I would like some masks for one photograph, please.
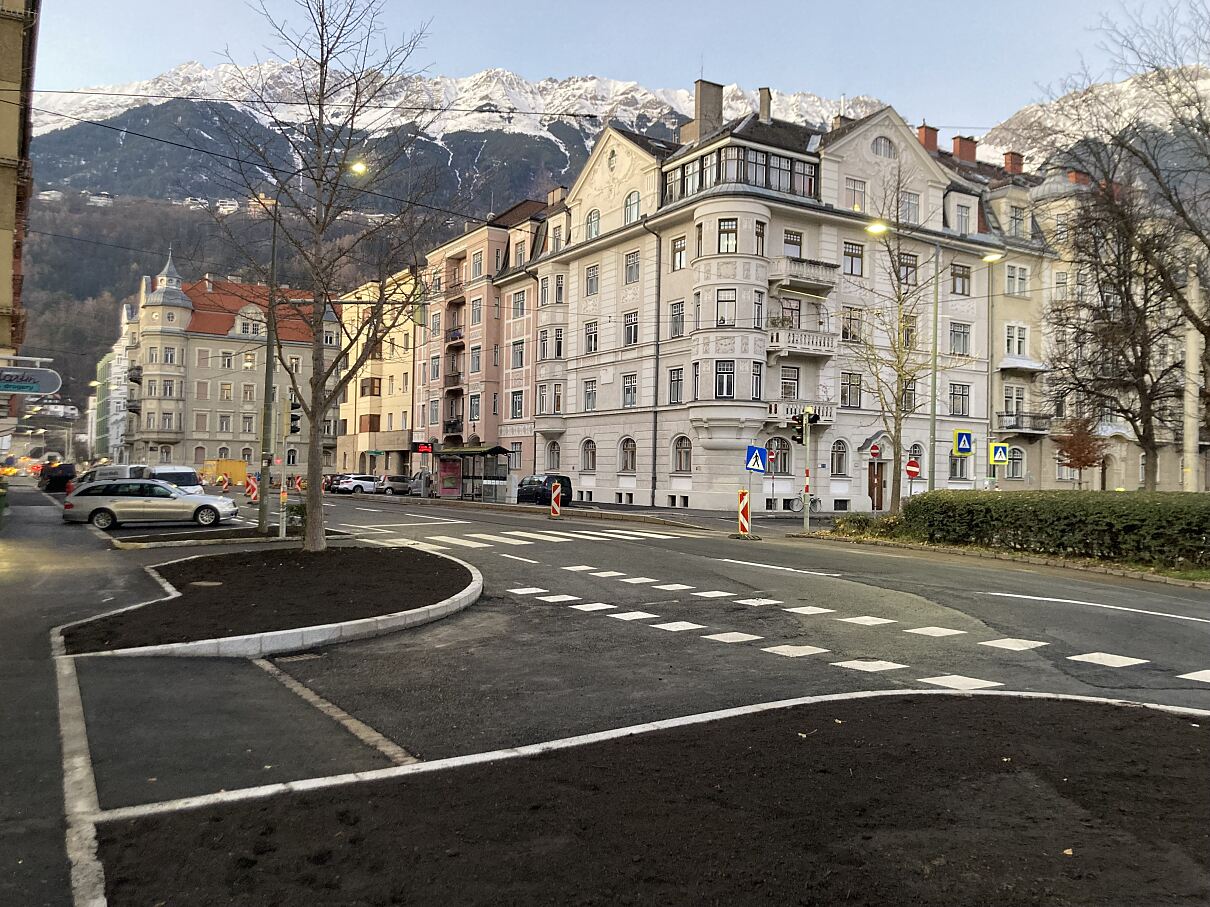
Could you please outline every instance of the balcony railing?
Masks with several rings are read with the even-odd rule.
[[[1030,433],[1044,434],[1050,431],[1053,416],[1049,414],[1034,412],[1001,412],[996,414],[998,431],[1005,432]]]
[[[461,325],[455,325],[446,330],[445,335],[445,342],[448,344],[463,343],[465,338],[464,329]]]
[[[444,296],[447,301],[459,298],[464,295],[464,284],[460,278],[455,280],[451,280],[446,283],[444,289]]]
[[[770,352],[791,353],[824,356],[834,356],[838,337],[835,333],[809,330],[775,328],[770,330],[767,347]]]
[[[443,386],[447,389],[461,389],[462,379],[462,372],[446,372],[443,377]]]
[[[462,434],[464,426],[464,420],[460,418],[448,419],[443,422],[443,430],[445,434]]]
[[[830,402],[795,400],[770,401],[768,421],[788,423],[795,417],[802,414],[808,407],[813,408],[814,413],[820,416],[820,423],[834,423],[836,405]]]
[[[769,278],[771,282],[780,282],[829,289],[834,288],[837,282],[838,264],[814,260],[781,256],[770,258]]]

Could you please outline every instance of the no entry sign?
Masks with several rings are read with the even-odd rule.
[[[879,445],[875,443],[870,446],[869,451],[869,455],[871,459],[879,459],[881,451]]]
[[[919,476],[921,471],[919,462],[914,459],[909,459],[905,465],[906,476],[913,479]]]

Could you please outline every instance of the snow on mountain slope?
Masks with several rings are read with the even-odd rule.
[[[391,88],[386,102],[408,107],[428,103],[446,110],[433,122],[433,113],[402,109],[373,116],[375,130],[419,120],[426,132],[436,137],[452,132],[497,130],[549,137],[548,124],[561,114],[595,114],[593,118],[576,118],[571,122],[592,136],[611,119],[631,127],[663,122],[670,129],[693,114],[693,92],[682,89],[647,89],[636,82],[586,76],[532,82],[504,69],[489,69],[463,78],[437,77],[412,79]],[[75,121],[45,111],[52,111],[87,120],[106,120],[134,107],[158,103],[158,95],[230,100],[243,108],[239,101],[249,96],[245,80],[250,77],[275,97],[287,100],[296,97],[293,72],[288,64],[274,61],[242,69],[227,63],[209,67],[190,61],[149,80],[82,90],[80,94],[37,92],[34,131],[37,136],[72,125]],[[806,92],[773,92],[773,116],[798,122],[825,123],[839,111],[839,102]],[[730,119],[755,110],[757,93],[729,84],[724,91],[724,115]],[[845,104],[847,115],[862,116],[882,106],[878,99],[858,95]],[[288,107],[278,113],[288,119]]]

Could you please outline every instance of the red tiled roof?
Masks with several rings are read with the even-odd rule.
[[[189,332],[222,336],[228,335],[234,327],[238,313],[250,303],[263,311],[267,307],[268,287],[264,285],[245,284],[211,278],[183,284],[182,289],[195,307],[188,328]],[[312,335],[306,317],[310,307],[304,307],[300,312],[290,308],[278,307],[277,325],[280,337],[285,341],[310,342]],[[295,289],[279,289],[277,297],[295,300],[311,300],[311,292]],[[339,317],[339,305],[333,305],[335,312]]]

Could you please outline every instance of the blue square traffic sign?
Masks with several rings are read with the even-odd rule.
[[[767,471],[767,451],[765,447],[748,445],[745,459],[745,470],[752,472],[759,472],[763,473]]]

